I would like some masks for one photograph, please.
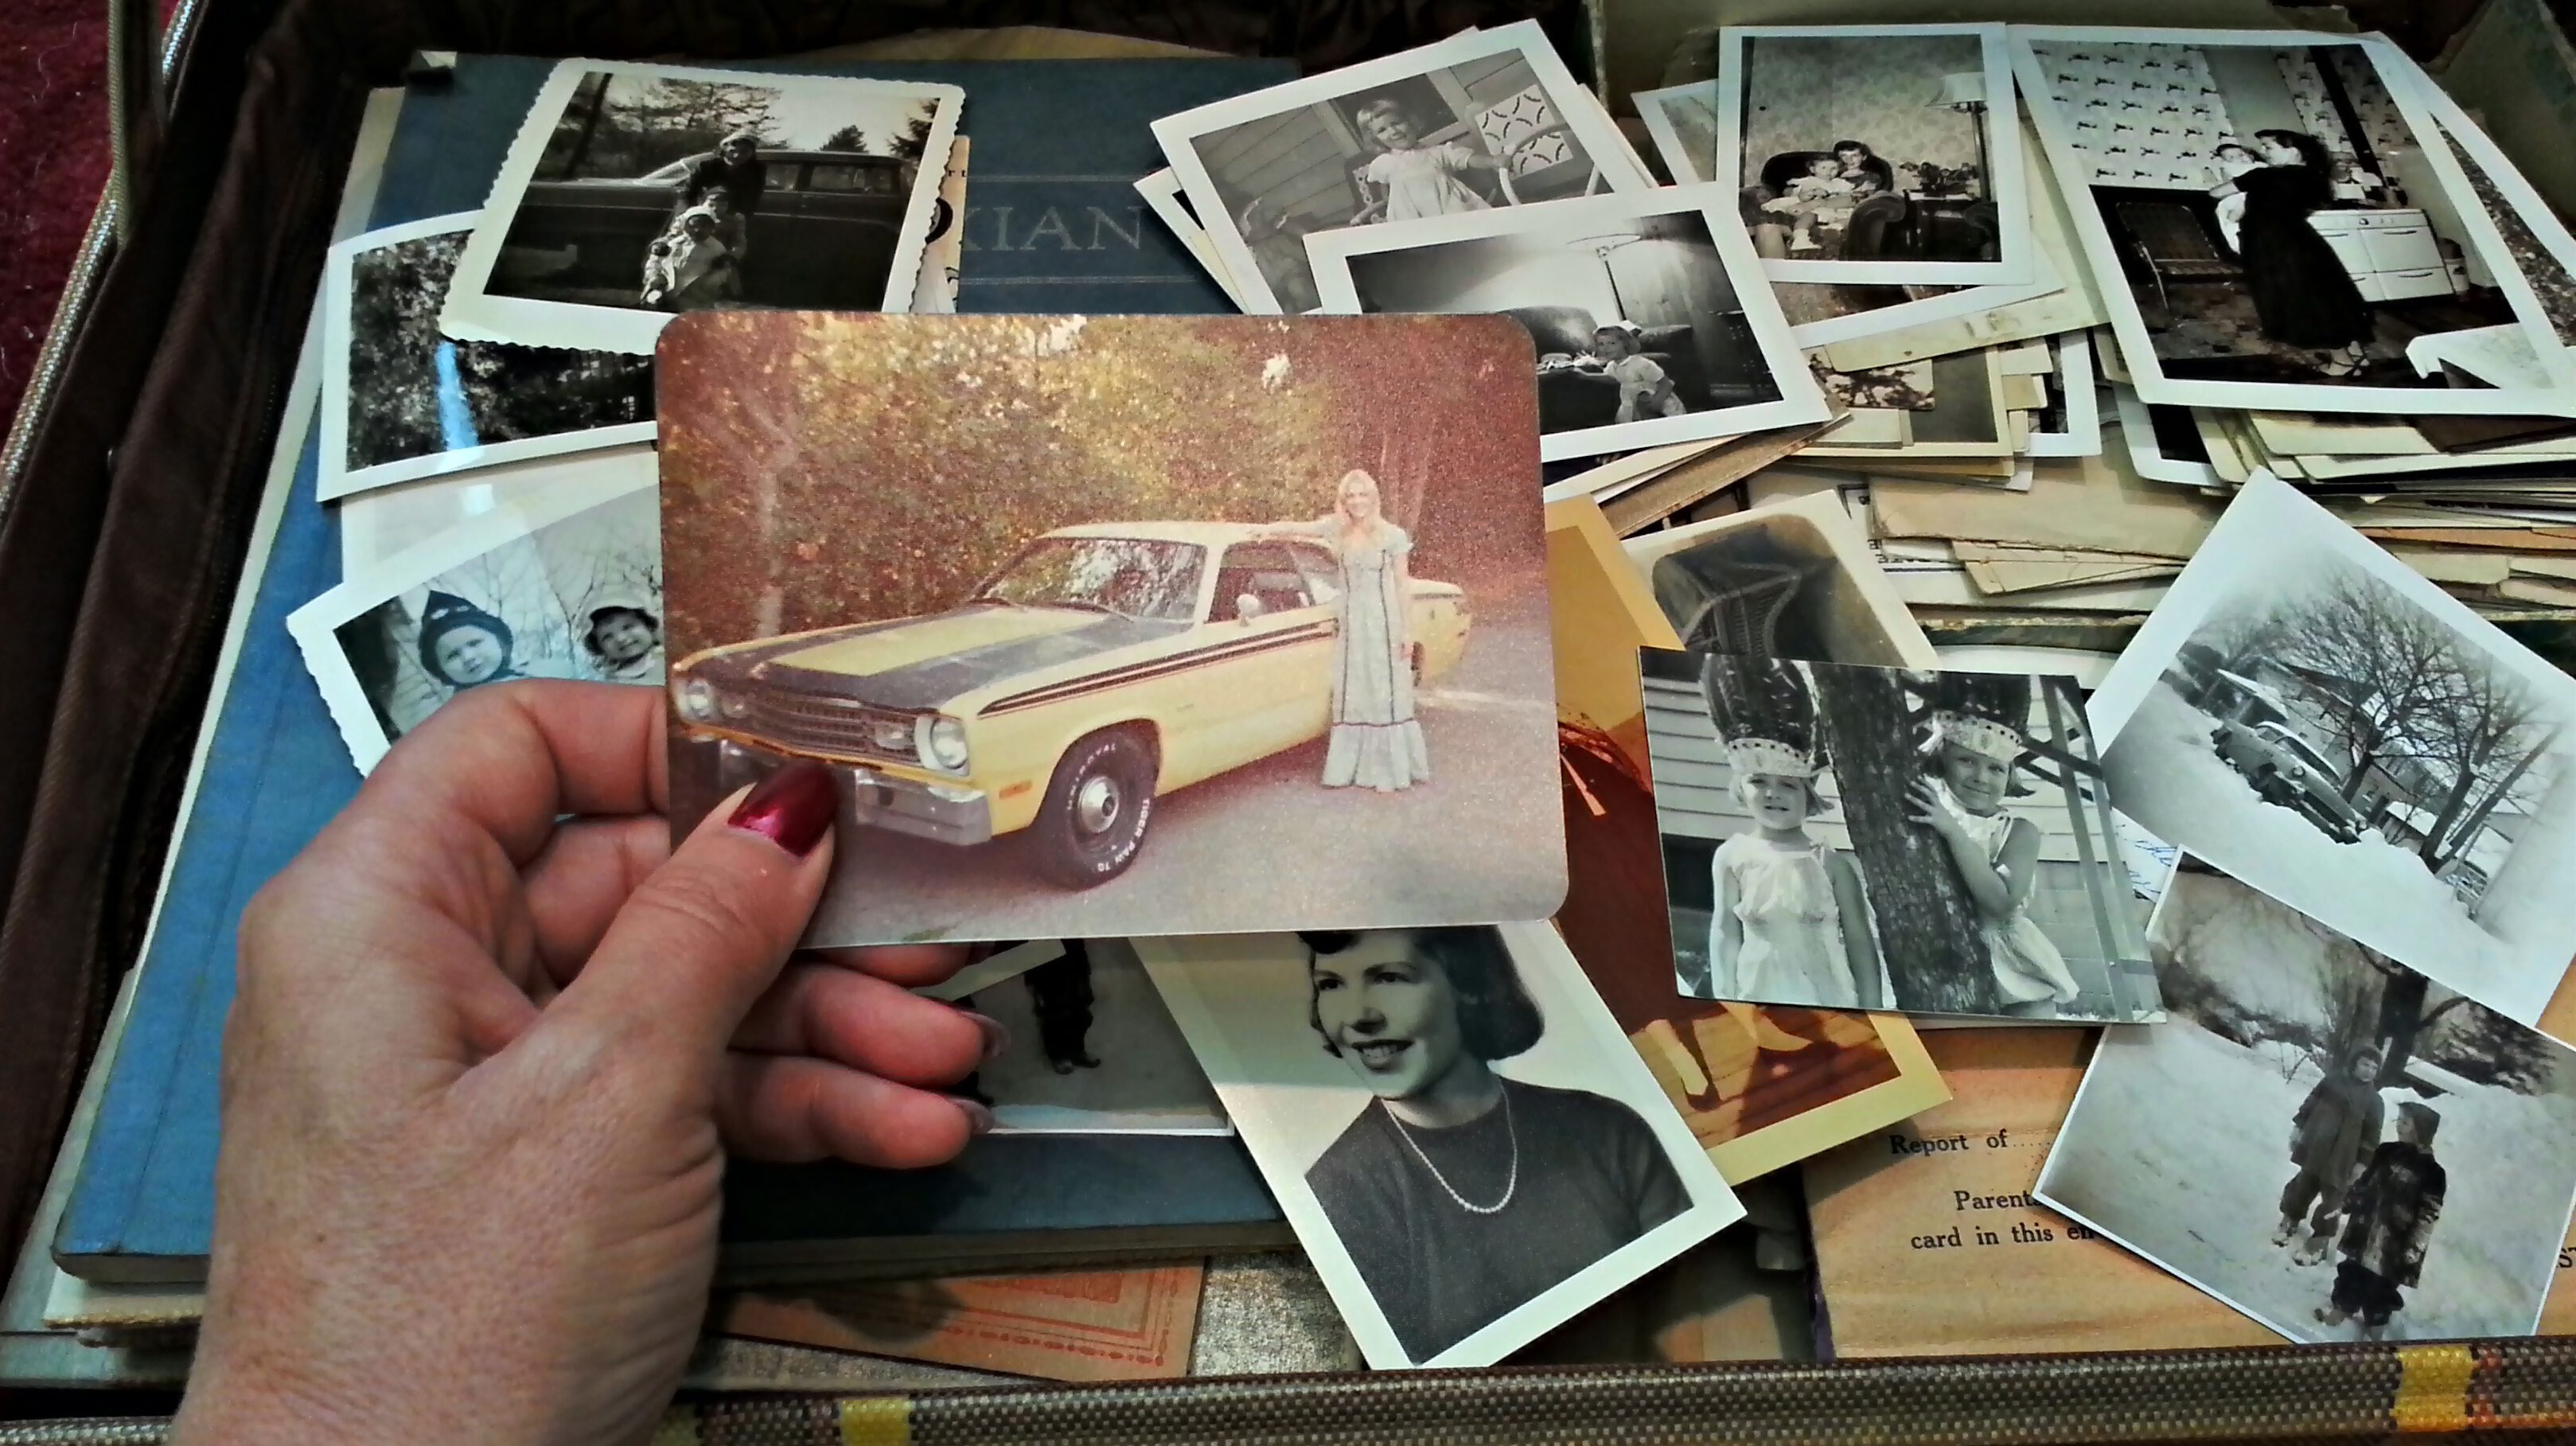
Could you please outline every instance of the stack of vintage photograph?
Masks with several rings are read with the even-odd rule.
[[[936,80],[465,56],[463,84],[376,132],[373,166],[396,188],[468,102],[524,82],[506,153],[455,152],[485,203],[372,230],[346,205],[281,458],[182,838],[310,837],[295,791],[326,770],[339,797],[444,702],[516,678],[665,687],[673,830],[797,759],[833,768],[842,839],[806,947],[960,943],[973,961],[934,994],[997,1020],[1006,1041],[955,1090],[992,1120],[958,1163],[915,1174],[769,1165],[729,1173],[720,1301],[694,1379],[948,1384],[1540,1362],[1783,1359],[2518,1336],[2543,1331],[2576,1195],[2576,1005],[2555,1008],[2576,942],[2576,439],[2576,239],[2464,107],[2380,36],[1946,24],[1705,30],[1613,115],[1532,21],[1297,79],[1237,72],[1115,140],[1162,156],[1130,211],[1030,201],[1016,162],[969,203],[970,88]],[[220,1010],[232,947],[182,855],[130,1006],[196,1022],[118,1025],[40,1227],[43,1321],[134,1357],[202,1311],[203,1227],[144,1218],[198,1178],[118,1137],[213,1069],[151,1054]],[[1036,281],[962,307],[981,265],[1128,250],[1182,267],[1237,309],[1046,312]]]

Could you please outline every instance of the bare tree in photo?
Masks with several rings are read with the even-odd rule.
[[[1866,881],[1873,918],[1901,1010],[1966,1014],[1999,1014],[2002,1004],[1975,905],[1939,836],[1909,819],[1908,789],[1923,773],[1914,743],[1927,710],[1913,698],[1898,673],[1858,668],[1813,669],[1820,722],[1853,850]]]
[[[2467,853],[2491,814],[2527,780],[2531,766],[2554,741],[2559,727],[2545,716],[2533,692],[2518,679],[2473,657],[2461,658],[2459,685],[2426,736],[2427,760],[2450,773],[2450,784],[2418,849],[2426,866],[2437,869]]]
[[[2383,583],[2355,569],[2339,567],[2325,587],[2282,611],[2289,630],[2278,655],[2283,662],[2305,666],[2329,680],[2313,691],[2348,750],[2350,766],[2341,791],[2347,803],[2357,795],[2373,769],[2407,753],[2416,740],[2452,706],[2463,685],[2461,647],[2455,631]]]

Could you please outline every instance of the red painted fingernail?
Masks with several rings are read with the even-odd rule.
[[[950,1101],[964,1113],[967,1119],[970,1135],[979,1136],[992,1132],[996,1125],[996,1120],[992,1109],[981,1102],[968,1097],[950,1096]]]
[[[972,1010],[961,1010],[962,1015],[975,1024],[982,1036],[980,1059],[985,1063],[1000,1057],[1009,1046],[1010,1035],[1006,1027],[993,1018]]]
[[[729,827],[763,835],[798,858],[807,855],[829,833],[838,811],[838,796],[830,769],[809,761],[798,761],[776,771],[752,789],[727,820]]]

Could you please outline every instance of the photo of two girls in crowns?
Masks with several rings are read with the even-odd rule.
[[[1691,997],[1838,1008],[2048,1019],[2139,1020],[2162,1012],[2142,940],[2146,908],[2120,869],[2099,768],[2074,686],[2064,678],[1925,672],[1648,649],[1641,656],[1679,989]]]

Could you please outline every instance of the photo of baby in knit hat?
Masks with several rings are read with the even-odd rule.
[[[662,586],[654,457],[648,450],[614,467],[481,515],[344,582],[290,617],[288,623],[358,765],[365,771],[399,737],[459,694],[518,679],[539,678],[607,681],[659,687],[663,681]]]
[[[1925,672],[1647,648],[1640,656],[1679,987],[1689,997],[1771,1004],[2015,1018],[2132,1021],[2157,1017],[2162,1008],[2144,952],[2145,907],[2117,862],[2106,798],[2079,700],[2068,679],[2016,675]]]

